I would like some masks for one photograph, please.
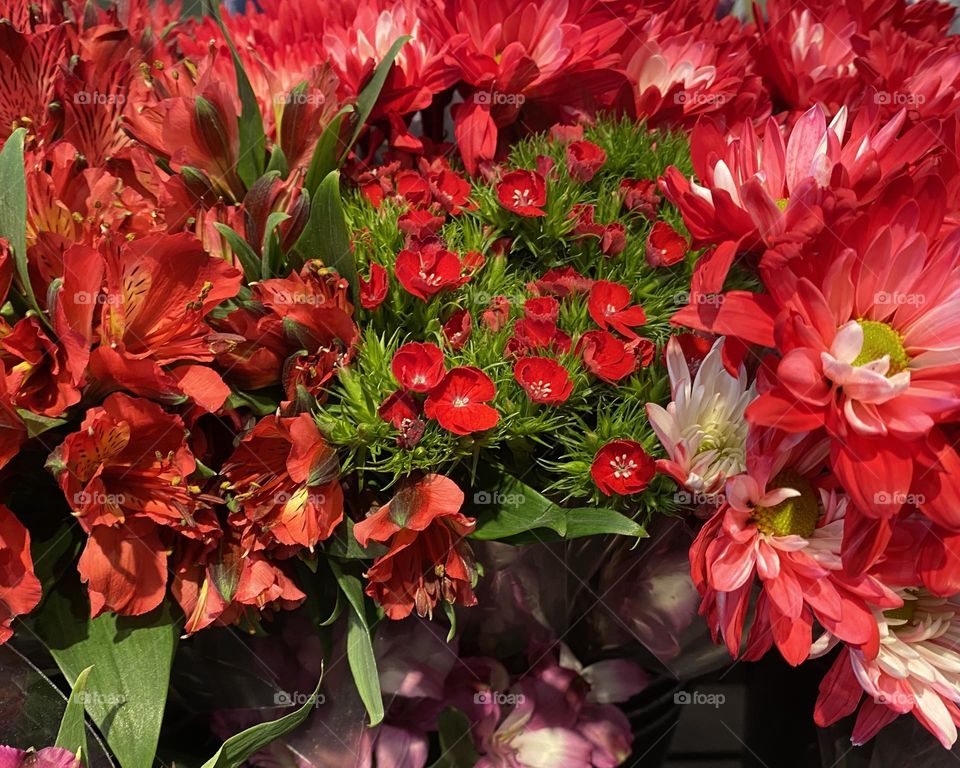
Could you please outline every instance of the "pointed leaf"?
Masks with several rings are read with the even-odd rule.
[[[323,179],[331,172],[338,169],[339,164],[338,155],[340,130],[345,116],[353,111],[351,106],[347,105],[335,116],[320,136],[315,147],[304,183],[304,188],[308,190],[311,195],[315,194],[317,188]]]
[[[261,279],[261,265],[260,260],[255,252],[248,242],[230,227],[219,222],[214,224],[215,228],[225,239],[240,262],[248,282],[254,282]]]
[[[328,266],[334,269],[350,284],[352,301],[357,305],[359,297],[359,285],[354,254],[351,249],[350,234],[346,221],[341,200],[339,187],[340,175],[338,171],[332,171],[322,181],[314,197],[308,222],[295,248],[306,259],[319,258]]]
[[[81,671],[73,685],[54,745],[81,756],[83,764],[87,764],[87,748],[85,714],[84,704],[86,683],[90,672],[94,667],[90,666]]]
[[[41,312],[33,291],[28,272],[26,238],[27,199],[24,160],[24,138],[27,131],[23,128],[18,128],[8,137],[0,153],[0,236],[6,239],[13,254],[20,285],[30,307],[37,311],[44,322],[48,322],[46,316]]]

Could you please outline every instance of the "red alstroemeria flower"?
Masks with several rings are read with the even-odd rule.
[[[391,367],[394,376],[403,388],[414,392],[423,393],[430,392],[445,376],[444,356],[443,351],[433,343],[410,342],[400,347],[393,356]]]
[[[254,542],[243,541],[245,550],[275,544],[313,548],[317,543],[330,537],[344,515],[343,496],[339,481],[339,463],[335,449],[324,440],[311,415],[304,413],[290,419],[273,415],[265,417],[240,442],[221,470],[229,482],[240,509],[238,524],[250,527]]]
[[[526,170],[517,170],[504,175],[497,187],[497,196],[499,201],[508,210],[523,217],[538,217],[546,215],[543,208],[547,200],[546,186],[544,178],[538,173]]]
[[[498,411],[486,403],[495,397],[495,389],[492,380],[477,367],[459,367],[451,370],[429,395],[424,404],[424,412],[427,417],[436,420],[445,429],[456,434],[464,435],[492,428],[499,420]]]
[[[26,427],[16,409],[7,389],[4,377],[0,375],[0,470],[19,453],[20,447],[27,439],[27,432]]]
[[[6,506],[0,504],[0,644],[6,642],[13,634],[11,626],[13,619],[17,616],[29,613],[38,603],[41,597],[41,585],[34,573],[33,564],[30,552],[30,536],[26,529]]]
[[[639,305],[631,306],[632,298],[630,291],[626,286],[608,281],[596,281],[591,289],[588,301],[588,310],[591,317],[604,331],[611,327],[623,335],[633,338],[637,337],[631,328],[645,324],[647,319],[643,308]]]
[[[585,366],[597,377],[609,383],[614,383],[634,372],[637,365],[636,357],[632,349],[622,341],[608,331],[601,330],[584,333],[578,343],[575,351],[582,356]]]
[[[360,301],[363,308],[369,310],[373,310],[380,306],[387,296],[389,284],[389,278],[387,270],[382,266],[376,263],[370,263],[369,279],[359,278],[360,288]]]
[[[68,368],[64,349],[52,340],[36,317],[25,317],[17,322],[9,333],[0,340],[0,361],[5,369],[6,389],[12,394],[14,403],[19,407],[50,417],[60,416],[80,399],[80,391],[74,378]]]
[[[595,175],[606,160],[606,153],[601,147],[589,141],[580,140],[569,143],[566,149],[566,159],[568,171],[571,177],[581,182],[589,182]]]
[[[473,326],[473,320],[469,311],[465,309],[461,309],[454,312],[443,326],[442,331],[447,342],[454,351],[462,349],[472,334]]]
[[[192,538],[209,542],[219,533],[219,526],[197,488],[190,485],[190,476],[196,471],[196,462],[187,445],[184,423],[179,416],[168,414],[156,403],[114,392],[100,406],[89,409],[79,431],[69,434],[50,456],[47,465],[55,475],[71,509],[89,536],[78,565],[82,580],[88,584],[92,617],[106,610],[127,615],[138,615],[154,609],[163,598],[167,579],[167,553],[169,546],[160,536]]]
[[[458,288],[468,280],[469,276],[462,276],[463,265],[457,255],[445,249],[440,242],[434,241],[423,244],[419,244],[415,250],[407,248],[398,253],[395,265],[395,276],[407,292],[425,302],[442,291]]]
[[[514,367],[514,377],[527,394],[532,402],[546,404],[557,404],[565,402],[570,396],[573,390],[573,383],[567,370],[554,359],[543,357],[526,357],[519,360]]]
[[[640,214],[650,220],[655,220],[661,204],[661,199],[657,192],[657,181],[648,179],[622,179],[619,189],[623,199],[624,206],[629,210]]]
[[[591,467],[590,473],[597,487],[606,495],[628,495],[643,492],[656,472],[656,465],[654,460],[643,448],[641,444],[630,440],[613,440],[602,447],[597,453]]]
[[[205,558],[195,545],[184,547],[178,558],[179,563],[171,583],[171,592],[186,615],[185,632],[191,634],[211,625],[224,626],[236,623],[246,615],[252,622],[258,620],[261,615],[274,610],[294,610],[307,598],[281,567],[258,552],[245,553],[236,536],[232,536],[215,551]]]
[[[382,605],[390,619],[406,619],[415,607],[419,616],[432,616],[433,610],[440,600],[472,607],[477,601],[472,588],[476,580],[476,571],[471,550],[464,539],[476,522],[460,512],[464,498],[463,493],[452,480],[440,475],[428,474],[421,480],[404,485],[389,502],[372,515],[354,526],[354,537],[363,548],[373,541],[386,544],[390,551],[376,559],[367,572],[368,584],[366,593]]]
[[[648,265],[654,268],[671,266],[683,260],[689,250],[689,242],[669,224],[663,221],[657,221],[652,228],[647,238],[645,255]]]

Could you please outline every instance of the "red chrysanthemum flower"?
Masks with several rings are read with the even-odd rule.
[[[240,511],[236,526],[247,528],[253,541],[243,541],[245,550],[274,544],[312,548],[319,542],[330,537],[344,515],[343,495],[339,482],[339,464],[335,449],[324,440],[311,415],[304,413],[290,419],[273,415],[265,417],[240,442],[222,469],[237,500]]]
[[[26,529],[6,506],[0,504],[0,645],[12,636],[11,623],[16,616],[29,613],[38,603],[41,597],[41,585],[34,573],[30,549],[30,536]]]
[[[586,332],[577,344],[576,352],[581,355],[588,370],[599,378],[610,383],[614,383],[634,372],[637,365],[636,356],[630,347],[607,330]]]
[[[588,302],[588,310],[591,317],[603,330],[612,328],[629,337],[637,337],[632,328],[646,323],[646,313],[640,305],[631,305],[632,299],[630,291],[626,286],[608,281],[596,281],[591,289]]]
[[[654,268],[671,266],[681,261],[689,251],[689,242],[669,224],[663,221],[657,221],[651,229],[646,242],[646,260],[649,265]]]
[[[394,355],[391,364],[393,375],[403,388],[414,392],[425,393],[433,389],[445,376],[444,355],[441,349],[432,343],[411,342],[400,347]]]
[[[380,306],[387,296],[389,284],[389,279],[387,271],[384,267],[376,263],[370,263],[369,279],[360,278],[360,301],[363,309],[372,310]]]
[[[424,403],[424,412],[427,417],[436,420],[445,429],[456,434],[464,435],[492,428],[499,420],[498,411],[486,403],[495,397],[495,389],[492,380],[477,367],[459,367],[451,370],[429,395]]]
[[[566,401],[570,396],[573,390],[573,383],[567,370],[556,361],[551,358],[541,357],[524,357],[517,362],[514,369],[514,377],[527,394],[531,401],[544,404],[558,404]]]
[[[517,170],[504,175],[497,187],[497,195],[500,202],[506,209],[521,216],[528,217],[537,217],[546,215],[543,208],[547,200],[545,180],[539,173],[527,170]]]
[[[468,280],[470,276],[462,276],[462,263],[457,255],[445,249],[439,240],[417,245],[415,250],[407,248],[398,253],[395,265],[395,276],[407,292],[424,301],[443,291],[458,288]]]
[[[601,147],[589,141],[580,140],[572,142],[567,146],[566,153],[567,168],[571,177],[581,182],[589,182],[595,175],[606,160],[606,153]]]
[[[606,495],[628,495],[642,492],[656,473],[655,461],[643,448],[639,443],[629,440],[613,440],[602,447],[597,453],[591,467],[591,476],[599,489]]]
[[[391,500],[371,516],[355,525],[353,531],[356,539],[364,548],[372,541],[386,544],[389,552],[377,558],[367,572],[368,584],[366,593],[382,605],[390,618],[397,620],[408,617],[415,607],[419,616],[432,616],[432,611],[440,600],[472,607],[477,602],[472,587],[477,578],[472,553],[464,538],[476,522],[460,513],[464,498],[463,493],[451,479],[435,474],[428,474],[421,480],[404,485]]]

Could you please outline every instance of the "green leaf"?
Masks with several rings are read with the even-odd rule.
[[[74,687],[86,667],[95,666],[88,678],[84,698],[86,710],[105,737],[122,768],[144,768],[153,765],[169,682],[170,670],[178,635],[168,606],[164,604],[144,616],[124,617],[106,613],[90,620],[86,602],[79,598],[74,606],[69,595],[56,590],[48,595],[36,620],[35,627],[68,682]]]
[[[272,395],[268,392],[258,391],[251,392],[237,391],[233,391],[228,397],[224,404],[224,409],[234,409],[242,407],[248,408],[257,416],[264,416],[275,412],[277,408],[277,398]]]
[[[636,537],[643,537],[647,535],[643,526],[630,518],[612,509],[599,507],[577,508],[567,510],[567,525],[566,538],[570,539],[601,534],[612,534]]]
[[[359,695],[365,706],[370,719],[370,726],[375,726],[383,720],[384,709],[379,679],[366,612],[366,608],[361,581],[353,575],[344,573],[336,561],[330,559],[329,565],[340,588],[350,604],[352,610],[347,612],[347,658]]]
[[[386,553],[387,549],[384,545],[373,541],[365,548],[360,546],[353,534],[354,521],[347,518],[344,525],[338,526],[337,530],[333,536],[326,541],[324,550],[328,555],[345,559],[371,559]]]
[[[220,13],[218,0],[209,0],[211,14],[220,28],[230,50],[235,70],[238,93],[241,103],[241,115],[239,121],[240,152],[237,163],[237,173],[248,189],[264,172],[265,139],[263,121],[258,102],[235,46]]]
[[[446,707],[438,717],[438,728],[441,752],[439,759],[430,768],[468,768],[475,765],[480,758],[476,751],[471,733],[471,724],[469,718],[461,711],[453,707]]]
[[[443,609],[448,619],[450,626],[446,639],[448,643],[453,640],[456,634],[457,623],[455,607],[454,605],[444,600],[442,604]]]
[[[80,755],[84,765],[87,764],[87,750],[84,698],[85,687],[89,674],[93,667],[87,667],[80,672],[73,685],[60,726],[56,740],[55,746],[66,749],[75,754]]]
[[[340,193],[340,175],[338,171],[332,171],[324,178],[313,197],[309,220],[295,248],[305,258],[319,258],[328,266],[335,269],[350,284],[352,301],[357,305],[359,294],[359,285],[355,260],[351,247],[350,234],[344,214]]]
[[[324,130],[316,144],[304,183],[304,188],[313,196],[318,186],[327,175],[339,167],[338,150],[340,132],[343,121],[346,115],[352,112],[352,107],[348,105],[343,107]]]
[[[274,145],[271,151],[269,163],[266,168],[266,173],[277,171],[282,179],[286,179],[289,174],[289,166],[285,154],[279,145]]]
[[[410,40],[410,36],[402,36],[396,40],[376,68],[370,80],[358,96],[356,102],[357,119],[354,131],[349,142],[341,155],[341,164],[352,148],[359,136],[376,103],[394,61],[403,45]]]
[[[502,475],[492,483],[473,494],[471,514],[477,517],[477,526],[471,534],[472,538],[483,540],[501,539],[538,528],[547,528],[562,537],[566,534],[567,516],[566,511],[511,475]]]
[[[314,708],[322,680],[322,676],[311,697],[298,709],[278,719],[253,726],[227,739],[213,757],[203,764],[202,768],[238,768],[253,755],[275,740],[287,734],[303,723]]]
[[[28,272],[26,236],[27,200],[24,160],[24,139],[27,129],[19,128],[8,137],[0,153],[0,235],[6,239],[13,254],[20,285],[30,307],[37,311],[44,322],[48,322],[46,317],[41,311],[34,295]]]
[[[28,410],[18,408],[17,411],[26,428],[28,437],[33,438],[49,430],[63,425],[67,423],[66,419],[48,417],[34,413]]]
[[[260,259],[247,241],[227,225],[218,222],[213,225],[219,233],[225,238],[240,262],[248,282],[254,282],[261,279],[261,270]]]
[[[289,214],[283,211],[273,211],[267,219],[262,247],[261,274],[264,280],[277,274],[280,262],[280,249],[279,240],[275,232],[277,225],[290,218]]]

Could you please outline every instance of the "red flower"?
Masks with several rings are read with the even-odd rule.
[[[462,265],[457,255],[447,250],[438,241],[419,245],[416,250],[404,249],[397,256],[394,274],[407,292],[425,301],[444,290],[459,288],[469,278],[461,276]]]
[[[562,297],[584,293],[588,291],[592,285],[593,281],[579,273],[571,267],[563,267],[549,270],[538,280],[529,286],[531,291],[539,295],[552,295]]]
[[[657,193],[657,181],[646,179],[623,179],[620,183],[620,193],[623,198],[623,202],[627,209],[638,213],[650,220],[655,220],[662,200]]]
[[[389,551],[377,558],[367,572],[368,584],[366,593],[382,605],[390,618],[397,620],[408,617],[415,607],[419,616],[432,616],[433,610],[440,600],[472,607],[477,601],[472,589],[476,576],[472,553],[464,539],[475,524],[474,520],[460,513],[464,498],[463,493],[451,479],[436,474],[428,474],[421,480],[404,485],[391,500],[371,516],[353,526],[354,537],[363,548],[373,541],[387,544]]]
[[[430,188],[434,199],[444,210],[453,215],[457,215],[465,208],[474,208],[475,206],[468,201],[471,190],[470,183],[447,167],[429,175]]]
[[[11,393],[16,406],[50,417],[59,416],[80,400],[80,390],[76,386],[78,382],[68,369],[65,352],[48,335],[36,317],[25,317],[17,322],[12,329],[0,342],[0,359],[6,369],[6,389]]]
[[[434,344],[413,342],[401,346],[394,355],[390,366],[394,376],[404,389],[422,393],[430,391],[442,380],[445,374],[444,357],[442,350]]]
[[[259,552],[245,553],[236,535],[205,559],[194,547],[185,547],[179,558],[179,564],[171,585],[171,592],[186,615],[185,632],[191,634],[211,625],[225,626],[235,623],[249,613],[254,620],[269,609],[291,610],[299,606],[306,598],[282,569]]]
[[[605,226],[600,237],[600,249],[603,254],[608,257],[613,257],[618,255],[624,251],[626,247],[626,227],[621,223],[615,222]]]
[[[88,584],[92,617],[106,610],[127,615],[138,615],[152,610],[163,598],[167,577],[168,539],[183,537],[209,541],[220,532],[214,516],[189,479],[196,469],[196,462],[187,445],[184,423],[179,416],[168,414],[157,404],[117,392],[107,397],[102,406],[91,408],[78,431],[71,434],[52,453],[47,464],[54,473],[72,511],[89,537],[78,566],[82,580]]]
[[[497,187],[497,195],[501,204],[510,211],[524,217],[535,217],[544,216],[545,212],[542,207],[546,204],[546,187],[544,178],[538,173],[526,170],[517,170],[504,175]]]
[[[663,221],[657,221],[652,228],[648,236],[646,246],[646,261],[653,268],[671,266],[682,260],[689,250],[689,245],[685,238],[681,235],[669,224]]]
[[[590,141],[579,140],[570,143],[566,150],[566,158],[568,170],[571,177],[581,182],[589,182],[595,175],[606,159],[606,154],[604,150]]]
[[[505,326],[509,319],[511,303],[506,297],[497,295],[491,298],[489,309],[484,310],[481,314],[481,318],[484,325],[492,332],[496,332]]]
[[[339,464],[335,450],[324,440],[311,416],[305,413],[291,418],[283,418],[273,415],[265,417],[241,441],[222,469],[240,509],[239,527],[248,528],[253,541],[244,543],[245,550],[275,544],[312,548],[319,542],[330,537],[344,515],[343,495],[339,482]]]
[[[366,281],[360,277],[360,301],[363,308],[369,310],[376,309],[386,298],[388,291],[389,279],[387,271],[384,267],[376,263],[371,263],[369,277]]]
[[[567,370],[553,359],[544,357],[524,357],[517,362],[514,369],[514,375],[517,381],[526,392],[531,401],[538,403],[551,404],[566,402],[573,390],[573,384]]]
[[[38,603],[41,597],[41,585],[34,573],[30,550],[30,537],[28,532],[7,507],[0,505],[0,644],[6,642],[12,635],[11,623],[16,616],[29,613]]]
[[[642,307],[638,305],[630,306],[632,299],[630,291],[626,286],[608,281],[596,281],[591,289],[588,302],[588,310],[591,317],[602,329],[606,330],[611,327],[627,337],[637,337],[632,328],[646,323],[646,316]]]
[[[454,312],[443,326],[442,331],[445,338],[453,350],[461,350],[472,334],[473,322],[472,317],[469,311],[465,309],[461,309]]]
[[[492,428],[499,420],[498,411],[485,403],[495,397],[495,388],[490,378],[476,367],[458,367],[450,371],[426,399],[424,406],[424,412],[428,418],[435,419],[445,429],[456,434],[464,435]]]
[[[591,467],[591,475],[598,488],[606,495],[628,495],[642,492],[656,473],[655,462],[638,442],[627,440],[613,440],[602,447],[596,455]]]
[[[577,345],[577,352],[582,355],[584,363],[591,372],[602,380],[613,383],[633,373],[636,368],[637,363],[635,355],[632,350],[619,339],[607,331],[590,331],[583,335]]]
[[[398,429],[403,429],[411,422],[419,418],[420,410],[418,403],[408,391],[402,390],[397,390],[385,399],[378,410],[378,414],[383,420],[388,422]]]
[[[559,303],[554,297],[535,297],[526,300],[524,304],[524,314],[526,318],[534,322],[556,325],[559,317]]]
[[[400,231],[416,239],[424,239],[437,234],[445,221],[445,217],[436,215],[427,209],[415,209],[405,213],[398,218],[397,225]]]

